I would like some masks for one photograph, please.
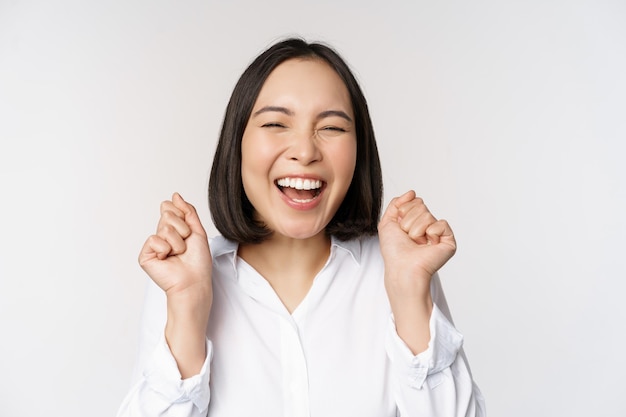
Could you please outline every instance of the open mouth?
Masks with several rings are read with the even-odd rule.
[[[275,181],[276,184],[283,194],[284,194],[290,199],[298,203],[307,203],[312,201],[319,196],[325,184],[323,181],[314,179],[292,178],[287,177],[285,178],[281,178]]]

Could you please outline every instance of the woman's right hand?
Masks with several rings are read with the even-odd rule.
[[[160,212],[161,216],[157,228],[156,234],[149,237],[145,243],[139,256],[139,263],[144,270],[159,287],[164,290],[168,298],[184,294],[189,291],[210,290],[211,282],[212,259],[205,231],[194,207],[186,201],[176,192],[171,199],[161,203]]]
[[[149,237],[143,247],[139,256],[140,265],[156,284],[165,291],[167,298],[167,321],[165,327],[165,338],[183,379],[196,375],[201,369],[207,357],[206,344],[206,333],[212,301],[212,288],[211,284],[212,260],[206,233],[193,206],[183,200],[179,194],[175,193],[170,201],[166,201],[161,204],[161,215],[155,235]]]

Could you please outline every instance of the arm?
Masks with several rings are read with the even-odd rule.
[[[430,338],[429,322],[433,306],[430,285],[432,276],[452,257],[456,250],[456,242],[450,226],[445,220],[436,220],[426,207],[421,199],[416,197],[412,190],[392,200],[384,214],[378,227],[381,250],[385,267],[385,286],[395,320],[396,329],[400,337],[415,355],[427,349]]]
[[[161,204],[161,216],[156,234],[148,238],[139,256],[139,263],[156,285],[150,285],[144,309],[142,335],[137,382],[122,404],[117,416],[164,416],[168,415],[193,416],[206,415],[209,401],[208,370],[212,347],[206,338],[206,330],[212,301],[211,278],[211,257],[206,234],[193,207],[176,194],[171,200]]]
[[[433,309],[429,324],[431,337],[427,349],[415,356],[396,332],[394,324],[391,319],[386,341],[386,349],[392,365],[392,385],[399,415],[403,416],[482,417],[486,416],[484,399],[478,387],[473,381],[470,368],[462,348],[463,337],[454,327],[448,308],[438,275],[434,274],[431,281],[431,291],[433,302]]]
[[[387,349],[392,365],[397,405],[401,416],[437,415],[442,416],[482,416],[484,407],[480,393],[474,384],[461,348],[463,338],[452,325],[443,294],[436,272],[452,257],[456,250],[456,243],[451,229],[447,222],[435,218],[412,190],[392,200],[379,223],[379,237],[385,268],[385,285],[393,316],[387,341]]]

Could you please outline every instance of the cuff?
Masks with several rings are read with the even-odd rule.
[[[212,344],[207,338],[206,345],[207,356],[199,374],[193,376],[182,380],[176,363],[163,334],[144,373],[144,376],[150,388],[161,395],[166,401],[172,404],[191,401],[201,412],[208,408],[210,396],[209,383],[210,369],[209,365],[212,357]]]
[[[416,389],[421,389],[428,379],[429,387],[433,388],[440,383],[443,376],[440,372],[450,366],[455,360],[463,342],[463,337],[439,309],[435,303],[429,323],[431,337],[427,349],[415,356],[397,333],[393,316],[391,316],[389,330],[386,342],[386,350],[394,368],[401,381]]]

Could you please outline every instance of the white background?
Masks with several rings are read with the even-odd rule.
[[[224,109],[234,83],[251,59],[273,41],[291,33],[331,43],[352,65],[368,98],[380,146],[387,200],[413,187],[436,214],[451,221],[459,241],[459,253],[442,271],[443,282],[476,379],[486,396],[489,416],[626,416],[626,365],[625,250],[626,176],[623,143],[626,138],[626,4],[622,1],[595,0],[527,1],[352,2],[234,1],[227,5],[206,1],[0,1],[0,416],[112,416],[128,390],[145,279],[135,260],[139,250],[158,220],[158,204],[177,190],[196,206],[213,235],[206,200],[207,177]]]

